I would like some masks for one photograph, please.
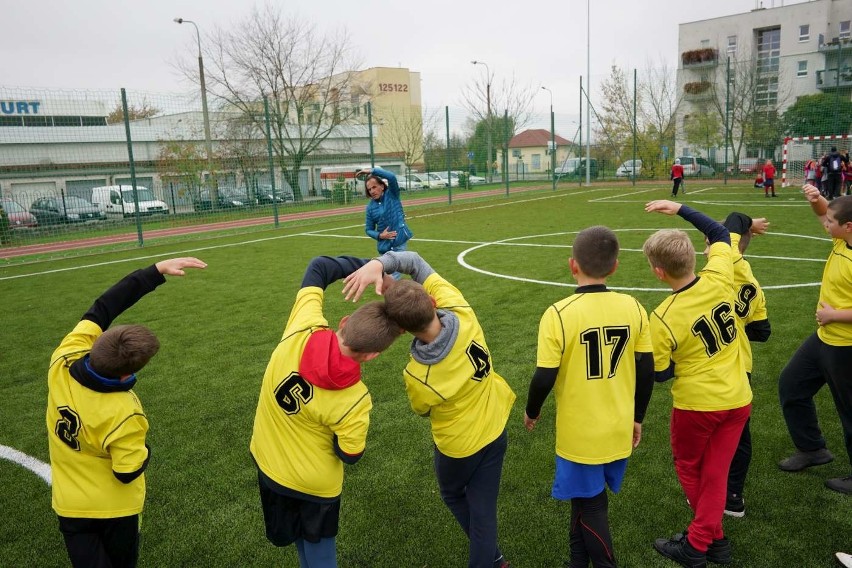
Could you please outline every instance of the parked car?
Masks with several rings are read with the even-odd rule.
[[[271,185],[258,185],[255,193],[257,204],[272,204],[273,202],[282,203],[289,201],[294,201],[293,193],[276,186],[274,198]]]
[[[701,157],[689,156],[682,156],[678,158],[684,169],[684,176],[715,176],[715,170],[711,164],[705,159]]]
[[[616,177],[637,177],[641,175],[642,165],[642,159],[637,160],[628,160],[622,163],[616,171]]]
[[[106,213],[100,210],[97,205],[76,196],[65,196],[63,197],[44,197],[36,199],[31,205],[29,212],[36,217],[38,223],[42,225],[50,224],[73,223],[92,221],[98,221],[106,219]]]
[[[454,181],[454,186],[458,185],[459,176],[462,174],[466,176],[470,184],[482,184],[487,182],[486,178],[484,177],[469,174],[469,173],[461,171],[451,171],[450,173]]]
[[[727,173],[730,174],[737,173],[750,174],[754,174],[762,170],[762,168],[764,161],[758,158],[743,157],[739,159],[739,162],[735,168],[733,164],[727,168]]]
[[[586,178],[586,157],[581,158],[568,158],[563,162],[561,166],[557,167],[554,173],[554,177],[558,180],[561,178]],[[597,178],[599,174],[597,160],[593,158],[590,161],[589,174],[591,178]]]
[[[248,203],[248,199],[246,195],[242,194],[231,188],[220,187],[217,191],[217,209],[228,209],[245,207]],[[209,189],[202,189],[193,201],[193,206],[196,211],[207,210],[213,209],[213,202],[212,202]]]
[[[443,172],[443,176],[440,172],[431,172],[426,174],[427,179],[429,183],[429,188],[435,188],[450,187],[452,182],[447,178],[446,172]]]
[[[99,209],[109,214],[121,215],[125,217],[134,216],[136,212],[136,203],[138,202],[140,215],[168,214],[169,210],[166,203],[156,198],[153,190],[139,185],[134,199],[133,185],[114,185],[91,188],[91,202],[99,207]]]
[[[5,198],[0,201],[0,206],[5,211],[12,229],[23,229],[36,227],[38,224],[36,217],[20,204],[11,199]]]
[[[423,174],[410,172],[406,174],[401,174],[396,177],[401,190],[410,190],[425,189],[430,187],[430,180]]]

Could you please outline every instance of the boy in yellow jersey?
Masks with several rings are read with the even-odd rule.
[[[372,403],[368,389],[361,380],[360,364],[376,357],[400,336],[401,329],[387,317],[383,301],[367,304],[342,319],[336,331],[330,327],[323,314],[324,291],[328,285],[348,275],[366,263],[366,259],[343,256],[314,258],[308,266],[282,336],[271,357],[263,378],[250,446],[250,450],[258,468],[258,481],[267,539],[276,546],[296,545],[301,567],[306,568],[336,568],[336,543],[343,479],[343,465],[356,463],[364,453]]]
[[[618,267],[619,244],[615,233],[607,227],[595,226],[582,230],[573,242],[569,268],[578,285],[574,294],[548,307],[539,323],[537,367],[530,386],[524,421],[527,431],[532,431],[539,418],[543,402],[554,387],[556,391],[556,470],[552,492],[554,498],[571,502],[570,543],[570,568],[587,568],[590,560],[595,568],[616,567],[609,526],[607,484],[614,493],[619,493],[629,456],[641,440],[641,426],[654,386],[653,354],[647,312],[635,298],[606,289],[606,280]]]
[[[734,265],[735,313],[743,325],[745,333],[739,334],[741,353],[744,359],[747,375],[750,382],[753,365],[751,342],[767,342],[771,333],[771,328],[766,307],[766,300],[762,288],[753,273],[750,265],[743,255],[749,244],[753,234],[765,234],[769,224],[764,218],[753,219],[741,213],[734,212],[727,217],[724,224],[730,231],[731,247],[734,253],[733,261]],[[735,517],[742,517],[746,514],[743,493],[745,481],[751,461],[752,449],[749,418],[744,427],[728,475],[726,506],[723,514]],[[709,254],[709,246],[705,253]]]
[[[46,418],[52,474],[52,505],[57,515],[71,563],[75,567],[133,567],[137,565],[139,542],[139,517],[145,501],[145,470],[151,457],[146,438],[149,425],[139,400],[131,389],[136,384],[136,375],[159,350],[159,340],[148,328],[138,325],[122,325],[109,329],[114,319],[164,282],[164,275],[183,276],[185,268],[203,268],[207,265],[196,258],[175,258],[132,272],[101,295],[52,354],[48,374],[48,399]]]
[[[687,233],[677,230],[659,230],[646,240],[643,250],[656,277],[667,284],[674,291],[649,315],[654,352],[656,379],[661,382],[672,378],[673,408],[670,427],[672,450],[677,476],[695,515],[687,530],[670,539],[660,538],[653,545],[658,552],[686,567],[703,568],[708,561],[725,563],[731,560],[731,546],[722,529],[728,471],[744,425],[750,414],[752,396],[738,337],[744,330],[735,313],[733,253],[728,230],[722,225],[690,207],[662,199],[648,203],[645,211],[681,216],[705,235],[709,244],[708,262],[703,270],[695,275],[695,250]]]
[[[430,419],[435,448],[434,455],[435,470],[442,498],[469,539],[469,568],[503,568],[508,566],[497,544],[497,501],[503,461],[507,445],[506,423],[516,396],[504,379],[493,370],[491,356],[481,327],[473,311],[459,290],[434,271],[416,252],[387,252],[348,278],[344,290],[348,298],[358,298],[369,284],[375,284],[377,292],[383,292],[389,316],[414,336],[411,347],[411,358],[403,373],[408,398],[414,412]],[[411,274],[412,280],[399,280],[383,291],[383,273]]]
[[[803,191],[812,208],[833,240],[832,250],[824,269],[816,313],[817,331],[805,340],[782,371],[779,382],[780,401],[786,424],[798,452],[778,463],[783,471],[797,471],[832,461],[833,457],[820,430],[813,398],[824,385],[828,385],[841,421],[847,454],[852,465],[852,382],[849,371],[852,364],[852,266],[852,196],[837,197],[829,203],[814,186],[806,185]],[[829,489],[845,494],[852,494],[852,475],[827,480],[825,484]]]

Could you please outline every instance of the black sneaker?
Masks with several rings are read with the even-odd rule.
[[[674,538],[668,539],[662,538],[656,539],[653,546],[659,553],[668,558],[687,568],[706,568],[707,564],[707,555],[698,551],[692,547],[687,538],[683,537],[679,539]]]
[[[812,451],[799,451],[787,458],[779,462],[779,468],[784,471],[795,472],[803,470],[809,467],[828,463],[833,461],[834,457],[830,451],[825,448]]]
[[[707,561],[716,564],[728,564],[732,562],[732,548],[731,543],[727,538],[723,537],[712,542],[708,548],[706,555]],[[685,530],[681,533],[675,534],[672,538],[673,541],[685,540],[689,530]]]
[[[826,487],[835,491],[845,494],[852,494],[852,475],[847,477],[837,478],[828,479],[825,483]]]
[[[744,500],[742,494],[728,493],[724,510],[724,514],[730,516],[740,518],[744,517],[745,513]]]

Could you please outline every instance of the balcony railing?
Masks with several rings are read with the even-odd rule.
[[[707,67],[717,65],[718,61],[718,50],[710,48],[702,48],[683,52],[681,56],[683,68],[689,68],[690,69]]]
[[[819,70],[816,73],[816,88],[823,90],[830,90],[840,88],[847,88],[852,87],[852,67],[848,66],[838,69],[834,68]]]
[[[819,43],[818,48],[819,52],[832,52],[852,50],[852,37],[839,38],[835,37],[828,42],[822,43],[824,42]]]

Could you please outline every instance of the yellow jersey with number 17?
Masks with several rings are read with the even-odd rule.
[[[600,291],[577,293],[550,306],[540,319],[538,339],[537,366],[544,368],[559,368],[555,385],[556,415],[556,454],[564,459],[583,464],[602,464],[628,457],[632,451],[636,380],[636,353],[652,353],[648,314],[635,298],[628,295],[609,291],[602,287]]]

